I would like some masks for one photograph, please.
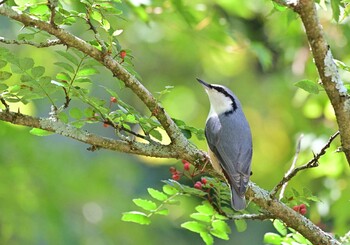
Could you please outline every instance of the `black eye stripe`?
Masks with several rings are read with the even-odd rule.
[[[228,93],[224,88],[215,86],[210,84],[209,83],[209,87],[212,89],[216,89],[215,90],[223,94],[227,97],[231,99],[232,103],[231,106],[232,104],[232,109],[234,110],[228,112],[233,112],[238,108],[235,100],[233,96]]]

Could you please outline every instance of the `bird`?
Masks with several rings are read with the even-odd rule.
[[[233,209],[237,211],[244,210],[246,207],[245,195],[251,173],[251,164],[253,151],[251,130],[248,122],[242,109],[241,103],[233,92],[225,86],[214,84],[209,84],[197,78],[198,82],[202,84],[209,98],[210,104],[210,110],[206,121],[205,130],[205,136],[207,141],[210,160],[215,171],[224,176],[231,190],[231,205]]]

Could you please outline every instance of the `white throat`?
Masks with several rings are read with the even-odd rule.
[[[206,90],[207,93],[210,101],[210,108],[209,117],[216,114],[216,115],[220,115],[233,109],[232,106],[232,101],[230,98],[215,90]]]

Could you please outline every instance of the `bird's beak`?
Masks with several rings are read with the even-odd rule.
[[[198,78],[196,78],[198,82],[202,84],[204,86],[206,87],[204,88],[208,88],[206,89],[210,88],[210,84],[207,83]]]

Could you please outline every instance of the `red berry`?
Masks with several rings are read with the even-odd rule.
[[[116,97],[111,97],[110,100],[111,103],[116,103],[117,101]]]
[[[300,204],[300,206],[299,213],[303,215],[305,215],[307,212],[307,208],[305,204]]]
[[[125,58],[127,54],[125,50],[121,50],[119,54],[122,59],[124,59]]]
[[[294,206],[293,209],[294,211],[299,212],[300,208],[300,206],[298,205],[296,206]]]
[[[305,215],[307,213],[307,209],[305,208],[301,208],[299,212],[301,215]]]
[[[205,185],[207,183],[207,179],[205,178],[201,178],[201,183]]]
[[[107,128],[109,126],[106,122],[105,124],[104,122],[103,127]]]
[[[301,204],[299,205],[300,209],[306,209],[306,205],[305,204]]]
[[[190,167],[190,163],[186,162],[184,165],[184,170],[189,171]]]
[[[198,189],[202,189],[202,183],[199,181],[198,181],[194,184],[194,188]]]
[[[175,167],[170,167],[169,170],[172,174],[175,174],[177,172]]]
[[[176,181],[178,181],[180,179],[180,175],[176,173],[172,175],[172,179]]]
[[[190,163],[188,161],[183,159],[184,160],[181,160],[183,164]]]

